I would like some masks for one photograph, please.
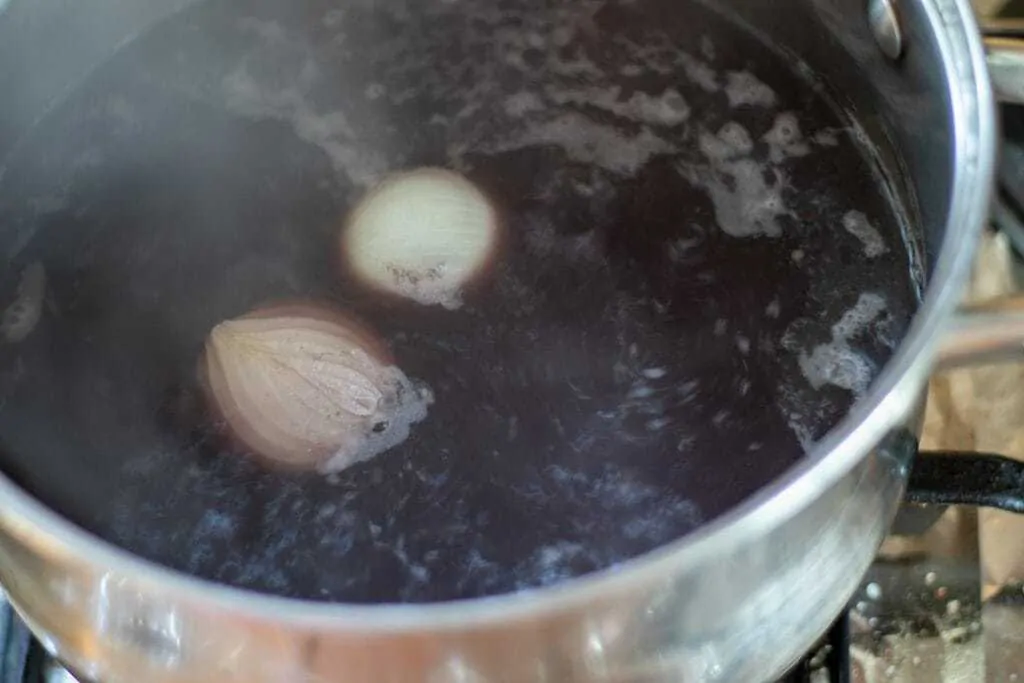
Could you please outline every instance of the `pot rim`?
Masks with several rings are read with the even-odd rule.
[[[899,423],[916,402],[932,366],[939,340],[960,302],[990,202],[996,153],[995,105],[979,31],[969,0],[929,0],[923,4],[944,61],[947,90],[950,94],[954,132],[954,187],[941,251],[924,300],[899,348],[855,409],[802,459],[779,478],[724,514],[675,541],[610,568],[546,587],[509,594],[435,603],[361,605],[317,602],[281,597],[215,583],[140,558],[75,525],[28,494],[0,472],[0,525],[43,557],[60,557],[74,565],[94,565],[108,577],[168,601],[184,601],[213,614],[237,615],[300,628],[357,630],[363,632],[396,632],[452,630],[501,623],[568,611],[581,605],[605,602],[617,595],[638,590],[765,533],[800,512],[859,463]]]

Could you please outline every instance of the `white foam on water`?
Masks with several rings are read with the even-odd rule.
[[[640,75],[646,72],[651,72],[663,75],[676,74],[681,66],[686,79],[706,92],[718,92],[721,88],[719,72],[707,62],[681,49],[664,35],[652,37],[642,45],[622,36],[614,35],[611,40],[626,47],[637,61],[622,67],[624,75]]]
[[[881,233],[869,220],[863,212],[852,210],[843,216],[842,223],[845,230],[862,242],[864,255],[870,258],[875,258],[887,252],[888,248]]]
[[[473,150],[492,153],[503,152],[538,146],[548,145],[560,147],[569,158],[578,163],[593,164],[615,174],[633,176],[653,157],[676,152],[676,147],[646,127],[634,135],[622,132],[613,126],[598,123],[579,113],[571,112],[530,126],[520,133],[501,140],[497,140],[475,146]],[[461,150],[451,150],[457,156]]]
[[[563,541],[538,548],[524,566],[518,570],[527,576],[526,586],[536,585],[547,586],[572,577],[573,573],[571,566],[572,562],[587,554],[586,548],[578,543]]]
[[[784,412],[784,416],[790,429],[793,433],[804,452],[809,453],[815,442],[813,430],[814,419],[800,412],[794,411]],[[783,389],[784,403],[791,405],[798,405],[792,396],[786,397],[791,391]]]
[[[694,248],[700,244],[702,240],[699,238],[678,238],[667,245],[667,251],[669,258],[676,263],[687,262],[693,254]]]
[[[747,106],[769,108],[776,106],[777,98],[775,91],[749,71],[733,71],[726,74],[725,92],[731,106],[736,107]]]
[[[707,63],[681,51],[676,56],[677,63],[683,67],[686,76],[691,82],[707,92],[714,93],[721,90],[719,73]]]
[[[819,389],[826,384],[836,386],[850,391],[859,396],[863,395],[871,381],[873,367],[867,359],[844,344],[832,343],[817,346],[810,354],[802,354],[800,358],[801,371],[815,389]]]
[[[397,540],[387,546],[394,557],[400,564],[404,566],[410,579],[421,584],[429,582],[430,577],[430,571],[424,564],[414,561],[410,557],[406,549],[406,545],[404,536],[400,536]]]
[[[662,430],[671,424],[672,422],[671,418],[665,417],[655,418],[647,422],[645,426],[648,431],[653,432],[657,432]]]
[[[580,89],[562,89],[551,87],[547,89],[548,97],[558,105],[573,104],[582,106],[587,105],[605,110],[619,117],[638,122],[670,127],[676,126],[688,120],[690,116],[690,108],[680,93],[675,88],[668,88],[656,96],[640,91],[635,92],[627,99],[622,99],[622,90],[620,86],[602,87],[592,87]]]
[[[734,237],[748,237],[757,236],[778,237],[783,233],[778,218],[789,214],[783,194],[788,185],[786,175],[777,168],[755,160],[750,155],[754,147],[749,134],[740,124],[730,123],[723,127],[716,136],[703,131],[699,137],[699,147],[710,163],[707,167],[681,165],[676,168],[691,182],[705,189],[713,202],[718,225],[727,234]]]
[[[702,35],[700,42],[700,52],[703,57],[710,62],[715,60],[716,56],[716,50],[713,39],[707,35]]]
[[[565,77],[570,77],[576,79],[580,79],[590,77],[598,79],[604,79],[605,73],[591,60],[584,55],[578,50],[576,56],[571,59],[557,59],[549,60],[549,67],[553,73]],[[530,70],[524,61],[522,66],[524,71]]]
[[[857,303],[852,308],[845,312],[839,321],[832,326],[833,338],[848,340],[863,331],[867,326],[878,318],[887,308],[887,303],[881,295],[873,293],[863,293],[859,298]]]
[[[561,488],[560,494],[568,501],[581,500],[596,501],[614,518],[621,521],[621,526],[627,537],[658,543],[664,542],[682,524],[694,523],[700,519],[700,512],[691,500],[679,497],[666,497],[663,489],[640,480],[621,468],[609,465],[601,472],[579,472],[560,466],[551,467],[552,478]],[[571,549],[568,557],[563,553],[546,553],[548,561],[540,564],[547,566],[571,558],[573,554]],[[683,436],[678,443],[681,451],[693,444],[691,439]],[[583,522],[589,526],[590,519]]]
[[[360,441],[344,446],[318,468],[325,476],[341,471],[358,462],[368,460],[402,443],[409,437],[414,425],[426,419],[429,408],[434,402],[434,395],[431,389],[421,381],[409,379],[399,368],[392,366],[383,370],[388,392],[374,414],[366,422],[367,427]],[[374,429],[374,423],[384,425],[380,432]]]
[[[792,112],[784,112],[777,116],[771,129],[761,138],[769,146],[769,157],[773,164],[779,164],[789,159],[807,156],[812,150],[801,130],[797,116]]]
[[[360,148],[355,134],[343,112],[337,111],[322,113],[316,112],[300,88],[295,85],[280,89],[265,86],[249,73],[244,64],[225,76],[222,86],[226,107],[234,113],[256,119],[273,119],[287,123],[298,137],[322,150],[337,173],[346,177],[354,184],[365,187],[372,185],[388,170],[387,161],[378,153]]]
[[[727,122],[716,135],[704,133],[699,136],[699,147],[703,154],[713,162],[724,162],[740,157],[749,155],[754,149],[754,143],[746,128],[736,122]]]
[[[805,451],[809,451],[821,426],[833,422],[835,417],[818,391],[828,385],[849,391],[856,400],[864,396],[878,369],[872,360],[852,346],[856,338],[869,331],[884,341],[885,327],[879,320],[888,311],[888,302],[877,293],[865,293],[831,326],[831,339],[808,350],[808,342],[801,340],[806,333],[815,329],[818,325],[806,319],[794,321],[780,341],[782,348],[795,353],[800,372],[799,379],[782,382],[778,388],[777,400],[780,412]]]
[[[535,93],[523,90],[506,97],[504,104],[505,113],[514,118],[520,118],[530,113],[542,111],[547,107],[542,99]]]
[[[875,367],[869,359],[851,347],[851,340],[862,332],[887,309],[886,299],[877,294],[865,292],[832,328],[832,338],[830,342],[816,346],[810,353],[802,352],[799,358],[799,364],[804,377],[815,390],[830,385],[848,390],[858,398],[863,396],[873,379]]]
[[[812,141],[817,145],[825,147],[835,147],[839,145],[839,136],[842,131],[841,129],[833,129],[824,129],[819,131],[812,136]]]
[[[20,277],[15,299],[0,315],[0,337],[10,343],[21,342],[31,334],[41,319],[47,286],[46,271],[41,263],[34,262],[24,269]]]

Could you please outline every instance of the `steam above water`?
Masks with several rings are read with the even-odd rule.
[[[898,218],[847,120],[790,71],[786,62],[697,3],[505,2],[320,4],[213,0],[188,10],[127,47],[39,126],[0,182],[0,224],[40,226],[13,275],[37,260],[45,269],[48,310],[28,339],[0,360],[0,432],[5,438],[4,469],[75,521],[150,559],[215,580],[290,596],[358,602],[447,600],[543,586],[613,565],[677,538],[735,505],[791,465],[850,409],[890,354],[915,305]],[[435,391],[429,416],[402,446],[330,479],[268,472],[218,439],[191,381],[197,350],[213,325],[280,296],[324,299],[363,317],[385,338],[399,365]],[[393,171],[425,165],[456,168],[496,200],[508,237],[491,269],[457,312],[384,304],[341,270],[333,257],[338,228],[368,188]]]

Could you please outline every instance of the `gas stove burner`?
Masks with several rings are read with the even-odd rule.
[[[850,627],[848,614],[843,614],[833,625],[816,648],[812,651],[778,683],[852,683],[852,673],[850,657]]]

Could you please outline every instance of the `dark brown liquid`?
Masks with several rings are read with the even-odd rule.
[[[656,0],[595,5],[486,0],[333,9],[316,0],[289,3],[210,0],[175,17],[128,45],[46,118],[7,162],[0,189],[0,221],[11,257],[7,286],[27,263],[42,262],[50,282],[44,319],[26,342],[0,348],[0,442],[4,472],[72,520],[139,555],[214,580],[289,596],[341,601],[430,601],[492,594],[550,583],[608,566],[673,540],[732,507],[784,471],[845,414],[904,331],[916,302],[900,221],[849,121],[764,45],[700,5]],[[368,320],[387,340],[403,372],[431,386],[437,402],[403,445],[334,477],[269,471],[225,445],[200,401],[194,373],[205,336],[214,325],[269,300],[297,297],[330,301]],[[342,220],[375,177],[424,164],[458,168],[499,204],[508,235],[494,266],[454,312],[375,298],[339,269],[335,243]],[[874,254],[856,210],[883,239],[884,253]]]

